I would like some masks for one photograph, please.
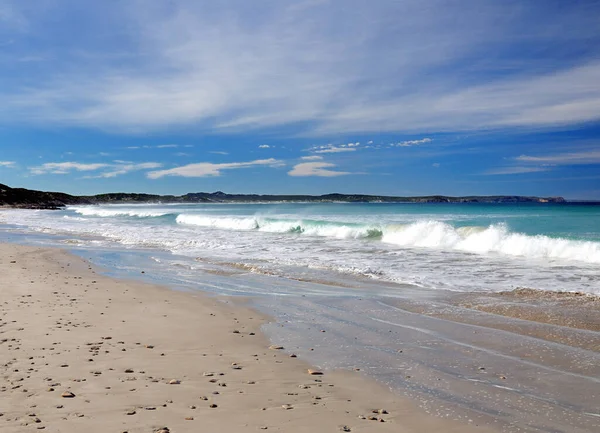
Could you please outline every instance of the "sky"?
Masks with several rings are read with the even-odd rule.
[[[573,199],[600,199],[600,1],[546,0],[253,0],[103,0],[0,0],[0,182],[11,186],[83,194],[124,191],[169,194],[219,190],[232,193],[302,194],[353,193],[396,195],[510,195],[562,196]]]

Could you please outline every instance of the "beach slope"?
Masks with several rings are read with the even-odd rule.
[[[0,429],[5,433],[39,430],[55,432],[140,432],[237,431],[322,432],[332,431],[389,432],[480,432],[489,430],[473,425],[435,418],[422,412],[409,400],[394,394],[356,372],[326,372],[322,375],[310,375],[307,370],[315,368],[292,356],[293,348],[277,349],[260,334],[260,327],[267,319],[254,311],[227,300],[129,281],[119,281],[101,275],[84,260],[57,249],[0,244],[0,372],[3,378],[0,388]]]

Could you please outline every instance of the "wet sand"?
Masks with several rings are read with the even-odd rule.
[[[358,371],[337,372],[325,370],[323,374],[308,374],[309,369],[319,372],[319,367],[311,366],[270,342],[259,331],[268,319],[254,311],[227,300],[196,294],[173,291],[167,288],[101,276],[84,260],[57,249],[0,244],[0,372],[3,378],[0,388],[0,430],[7,433],[40,430],[52,432],[138,432],[237,431],[322,432],[333,431],[382,432],[483,432],[495,430],[470,423],[441,419],[426,413],[411,401],[366,378]]]
[[[491,298],[515,295],[464,294],[443,292],[418,294],[406,291],[405,296],[387,297],[372,296],[359,298],[326,296],[274,298],[265,310],[277,310],[277,303],[285,303],[280,323],[267,325],[266,332],[287,346],[295,347],[299,355],[330,368],[352,369],[357,367],[402,395],[410,396],[424,410],[438,417],[464,420],[481,425],[492,426],[503,432],[586,433],[600,431],[600,332],[511,317],[461,306],[464,301],[492,304]],[[590,315],[597,314],[595,301],[587,299],[582,302]],[[535,318],[536,300],[529,300],[533,311],[526,317]],[[560,312],[561,304],[555,304],[556,314]],[[260,303],[268,302],[268,298],[261,298]],[[495,304],[508,302],[496,299]],[[520,308],[527,309],[524,301]]]
[[[600,297],[580,292],[555,292],[521,288],[515,290],[483,295],[479,294],[463,295],[456,298],[460,306],[499,315],[537,322],[551,324],[559,326],[600,332]]]

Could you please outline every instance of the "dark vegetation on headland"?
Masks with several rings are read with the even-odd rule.
[[[38,191],[19,188],[12,188],[0,183],[0,206],[36,209],[56,209],[69,205],[147,203],[241,203],[264,202],[355,202],[359,203],[374,202],[397,203],[565,203],[563,197],[549,197],[545,198],[517,196],[479,196],[451,197],[438,195],[415,197],[401,197],[354,194],[328,194],[319,196],[305,195],[269,195],[247,194],[228,194],[221,192],[208,193],[204,192],[190,193],[181,196],[128,193],[110,193],[91,196],[75,196],[63,193]]]

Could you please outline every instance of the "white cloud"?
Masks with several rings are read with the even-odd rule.
[[[294,166],[292,170],[288,172],[288,175],[296,177],[316,176],[319,177],[333,177],[352,174],[353,173],[347,172],[329,170],[329,168],[333,168],[337,166],[331,163],[321,162],[308,162],[306,163],[301,163]]]
[[[329,153],[352,152],[356,151],[356,147],[346,147],[346,145],[341,145],[337,146],[330,144],[326,145],[313,147],[310,151],[321,154]]]
[[[132,146],[128,146],[125,148],[131,150],[142,149],[159,149],[172,148],[176,148],[180,147],[179,145],[175,144],[164,144],[162,145],[154,145]],[[192,147],[190,146],[184,146],[187,147]]]
[[[39,166],[31,167],[29,169],[31,173],[35,175],[50,174],[66,174],[73,171],[93,171],[111,166],[109,164],[101,163],[89,163],[67,162],[54,163],[45,163]]]
[[[159,168],[163,164],[154,162],[132,163],[127,161],[115,160],[112,164],[102,163],[57,162],[47,163],[37,166],[29,168],[31,174],[35,175],[52,174],[68,174],[72,172],[84,172],[106,170],[96,175],[89,175],[84,177],[89,178],[110,178],[136,171]]]
[[[333,153],[348,152],[352,152],[356,150],[355,148],[347,148],[337,147],[333,147],[331,148],[322,150],[318,150],[314,152],[317,153]]]
[[[115,177],[135,171],[145,170],[150,169],[154,169],[162,167],[162,163],[149,162],[145,162],[147,163],[132,164],[116,165],[114,170],[102,173],[94,177],[105,178],[111,178]]]
[[[439,163],[432,163],[432,166],[436,168],[438,168],[442,165]]]
[[[223,155],[229,155],[229,152],[221,151],[209,151],[209,153]]]
[[[536,156],[523,155],[513,158],[517,165],[494,168],[486,171],[482,174],[494,175],[515,174],[550,171],[559,166],[580,165],[600,164],[600,149],[585,149],[576,151]]]
[[[262,145],[257,146],[262,149],[267,149],[272,147],[266,144],[264,144]]]
[[[555,154],[551,155],[535,156],[522,155],[514,159],[520,162],[542,163],[558,165],[575,165],[596,164],[600,163],[600,149],[596,150],[587,150]]]
[[[0,161],[0,167],[11,168],[15,166],[15,162],[13,161]]]
[[[303,160],[308,160],[306,161],[315,160],[322,160],[323,158],[322,156],[316,155],[312,155],[310,156],[304,156],[300,158]]]
[[[282,161],[271,158],[269,159],[257,160],[246,162],[222,163],[214,163],[206,162],[196,163],[165,170],[153,171],[147,173],[147,178],[156,179],[167,176],[196,177],[201,177],[220,176],[222,171],[225,170],[254,167],[255,166],[260,166],[279,167],[284,165]]]
[[[403,147],[407,147],[416,146],[432,142],[434,140],[430,138],[422,138],[424,139],[410,140],[396,143],[396,145],[392,144],[392,146]]]
[[[590,2],[572,2],[567,9],[533,2],[464,1],[459,9],[454,2],[408,0],[404,1],[350,2],[346,0],[291,2],[200,2],[189,0],[168,3],[133,0],[129,2],[110,2],[78,10],[75,17],[60,7],[37,10],[23,1],[0,10],[0,20],[16,22],[24,15],[33,38],[46,35],[48,48],[58,46],[55,33],[43,25],[62,26],[69,32],[76,21],[128,30],[114,35],[108,47],[95,32],[70,42],[68,49],[52,51],[54,62],[34,76],[30,69],[0,77],[11,81],[0,92],[0,122],[7,124],[25,123],[46,126],[88,127],[136,133],[184,127],[226,132],[289,125],[310,134],[322,134],[375,131],[382,132],[449,131],[504,127],[553,127],[600,120],[600,63],[597,59],[600,36],[596,30],[599,6]],[[560,54],[569,53],[567,61]],[[22,7],[28,14],[16,11]]]
[[[481,174],[488,175],[501,175],[520,174],[529,173],[550,171],[552,169],[549,167],[537,167],[531,166],[533,167],[521,166],[510,166],[506,167],[503,167],[491,169],[486,171]]]

